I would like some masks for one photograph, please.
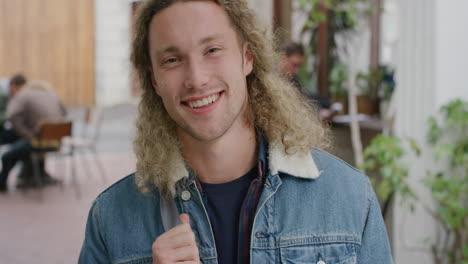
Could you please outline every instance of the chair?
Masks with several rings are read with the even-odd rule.
[[[92,108],[85,108],[84,117],[84,125],[82,131],[80,135],[74,135],[64,141],[64,144],[71,149],[71,151],[75,153],[80,152],[84,154],[87,152],[93,155],[93,160],[101,176],[104,183],[106,180],[106,173],[104,167],[96,149],[96,143],[98,139],[102,120],[102,113],[101,109],[96,107]],[[88,165],[82,167],[86,170],[86,175],[91,175]],[[81,158],[84,163],[88,162],[86,158]]]
[[[39,163],[41,158],[45,157],[45,154],[54,152],[58,154],[61,149],[62,141],[65,137],[70,137],[72,132],[72,121],[56,122],[49,122],[41,122],[39,126],[39,132],[37,136],[31,141],[32,148],[31,152],[31,156],[33,165],[33,177],[38,187],[42,187],[43,185],[42,179],[40,175],[41,171]],[[73,180],[75,177],[75,173],[73,168],[72,174]],[[68,155],[73,156],[73,152],[69,151]]]

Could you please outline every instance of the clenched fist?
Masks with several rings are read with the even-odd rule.
[[[199,253],[194,234],[190,226],[190,220],[188,214],[181,214],[180,216],[181,224],[164,233],[156,239],[152,246],[152,250],[153,264],[166,264],[173,263],[196,264],[200,264]]]

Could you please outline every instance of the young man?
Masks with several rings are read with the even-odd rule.
[[[327,144],[327,134],[306,99],[293,87],[275,73],[272,58],[272,49],[244,0],[223,1],[191,0],[151,0],[142,3],[137,20],[137,36],[133,44],[132,60],[139,73],[144,92],[141,100],[135,147],[137,158],[137,172],[121,180],[102,193],[93,203],[89,216],[79,263],[361,263],[391,263],[389,244],[377,200],[367,178],[343,162],[317,149]]]

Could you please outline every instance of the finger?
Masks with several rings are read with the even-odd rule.
[[[181,214],[179,217],[182,223],[183,224],[178,225],[167,231],[163,234],[164,236],[171,237],[177,235],[181,234],[180,233],[192,231],[190,225],[190,219],[188,215],[189,214]]]
[[[179,217],[181,221],[183,224],[187,224],[190,225],[190,218],[188,214],[181,214]]]
[[[167,231],[160,236],[167,237],[173,237],[179,235],[183,233],[191,232],[192,231],[189,225],[184,224],[180,224],[176,226]]]
[[[196,245],[195,235],[192,231],[188,231],[188,232],[179,233],[179,234],[172,236],[166,236],[162,235],[156,239],[154,245],[157,250],[173,249],[194,245]]]
[[[173,250],[172,255],[173,256],[172,260],[177,262],[178,263],[182,261],[195,261],[199,260],[199,253],[197,245],[190,245]]]

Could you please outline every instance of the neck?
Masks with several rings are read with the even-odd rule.
[[[236,179],[242,176],[255,166],[257,159],[257,147],[255,131],[253,127],[245,127],[234,131],[230,130],[224,135],[219,138],[212,141],[197,141],[192,138],[180,137],[183,155],[191,168],[196,174],[199,180],[206,183],[217,184],[228,182]]]

